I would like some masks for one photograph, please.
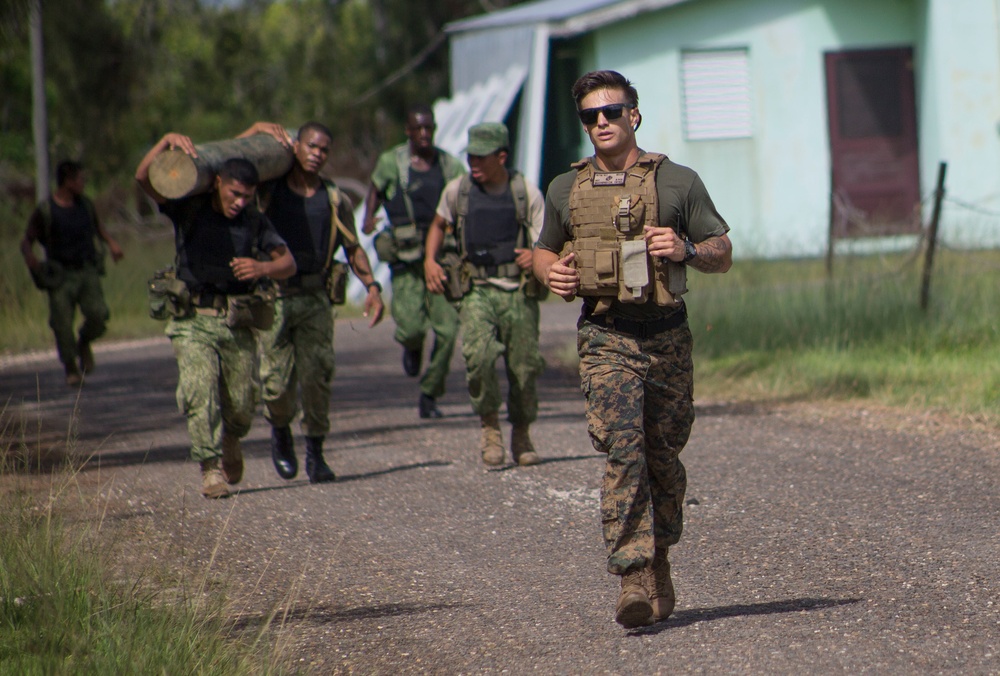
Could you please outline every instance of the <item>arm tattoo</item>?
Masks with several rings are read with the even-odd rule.
[[[702,273],[726,272],[731,265],[731,248],[721,237],[711,237],[697,244],[697,256],[687,264]]]

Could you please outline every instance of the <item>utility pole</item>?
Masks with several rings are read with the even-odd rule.
[[[36,181],[36,201],[41,202],[49,197],[49,166],[47,124],[47,111],[45,95],[45,79],[42,16],[42,0],[30,0],[30,34],[32,74],[33,120],[33,137],[35,149]]]

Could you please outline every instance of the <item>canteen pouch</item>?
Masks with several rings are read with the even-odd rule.
[[[251,294],[231,295],[227,297],[227,304],[226,325],[232,328],[251,328],[261,330],[268,330],[273,326],[275,314],[275,301],[276,293],[273,285],[269,284],[265,286],[258,286]]]
[[[390,265],[399,261],[398,254],[398,245],[391,229],[387,227],[379,231],[374,237],[373,244],[377,255],[380,261]]]
[[[190,313],[190,292],[185,282],[176,278],[176,272],[173,266],[155,271],[153,278],[149,279],[147,285],[149,313],[151,318],[162,321],[174,317],[187,317]]]
[[[340,261],[333,261],[326,279],[326,288],[331,304],[336,305],[343,305],[346,301],[346,295],[349,267],[344,263]]]
[[[455,302],[460,300],[472,290],[472,269],[457,252],[447,252],[441,256],[440,263],[447,276],[444,285],[444,296],[450,301]]]

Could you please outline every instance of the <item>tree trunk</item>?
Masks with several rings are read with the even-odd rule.
[[[261,182],[278,178],[289,171],[293,162],[293,152],[268,134],[258,134],[253,136],[196,145],[197,158],[189,156],[179,150],[168,150],[155,157],[149,168],[149,179],[152,186],[160,195],[169,199],[177,199],[206,192],[212,188],[216,173],[227,160],[233,158],[244,158],[253,163],[257,169]]]

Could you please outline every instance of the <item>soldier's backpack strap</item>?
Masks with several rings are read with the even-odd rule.
[[[336,244],[338,231],[342,236],[344,248],[355,248],[359,242],[355,233],[351,232],[339,217],[339,208],[344,198],[338,187],[331,181],[323,180],[331,208],[331,228],[328,249],[323,269],[324,275],[331,266]]]
[[[396,148],[396,153],[397,183],[410,223],[416,225],[415,212],[412,200],[408,192],[409,180],[410,158],[410,151],[409,144],[404,144]]]
[[[441,166],[445,182],[452,180],[457,177],[466,173],[465,168],[460,160],[442,149],[436,148],[437,153]]]
[[[472,184],[472,180],[469,175],[465,175],[460,180],[456,203],[455,224],[455,237],[459,255],[464,259],[467,255],[464,229],[469,209],[469,201]]]

